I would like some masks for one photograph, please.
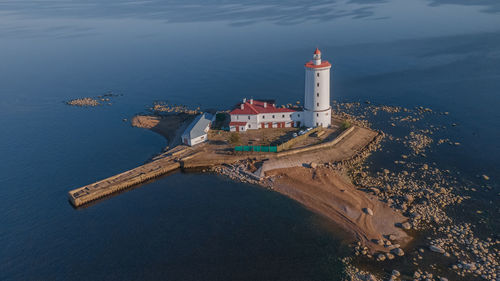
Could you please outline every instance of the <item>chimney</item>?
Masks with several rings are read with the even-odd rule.
[[[244,103],[241,103],[240,107],[243,111],[244,107]]]
[[[252,104],[253,104],[253,98],[251,98],[249,103]]]
[[[267,108],[267,102],[264,102],[263,105],[264,108]]]

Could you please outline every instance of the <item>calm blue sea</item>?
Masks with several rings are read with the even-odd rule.
[[[225,109],[245,97],[276,98],[279,104],[303,99],[304,77],[303,65],[317,46],[334,66],[332,97],[338,101],[360,101],[409,107],[422,106],[449,113],[446,125],[457,124],[448,134],[462,146],[439,157],[439,164],[475,182],[477,175],[488,174],[493,191],[477,194],[473,201],[498,216],[500,165],[500,3],[495,0],[472,1],[460,0],[331,0],[327,1],[149,0],[75,0],[41,1],[18,0],[0,2],[0,280],[339,280],[342,268],[338,258],[347,254],[340,231],[328,222],[281,195],[250,185],[238,184],[214,175],[178,173],[141,186],[83,209],[74,210],[67,201],[67,191],[144,163],[167,144],[163,138],[148,131],[132,127],[122,120],[144,111],[155,99],[195,107]],[[77,108],[64,105],[63,101],[73,98],[102,95],[110,91],[122,95],[112,100],[113,105],[93,108]],[[493,230],[498,233],[497,219]]]

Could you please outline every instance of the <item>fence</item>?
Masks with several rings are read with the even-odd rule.
[[[249,151],[256,152],[278,152],[278,147],[276,146],[235,146],[234,151],[240,151],[251,152]]]
[[[290,147],[291,147],[298,142],[302,141],[306,138],[312,133],[320,131],[323,127],[317,127],[313,129],[304,133],[304,134],[291,139],[286,142],[276,146],[235,146],[234,151],[255,152],[273,152],[275,153],[290,149]]]

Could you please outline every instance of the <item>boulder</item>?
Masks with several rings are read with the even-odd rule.
[[[411,224],[408,222],[404,222],[406,223],[402,223],[401,226],[403,229],[407,230],[411,229]]]
[[[398,256],[402,256],[404,255],[404,251],[400,248],[394,248],[396,249],[392,249],[391,252],[392,253]]]
[[[363,211],[367,214],[371,216],[375,215],[374,214],[373,211],[369,208],[363,208]]]
[[[384,261],[386,258],[387,257],[383,254],[378,254],[376,260],[379,261]]]
[[[445,250],[439,247],[434,245],[430,245],[429,248],[431,251],[443,254],[445,253]]]

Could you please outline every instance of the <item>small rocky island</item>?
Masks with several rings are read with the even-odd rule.
[[[475,192],[476,188],[458,180],[457,175],[427,159],[431,147],[459,148],[460,144],[441,133],[447,128],[422,121],[447,116],[447,112],[439,113],[424,107],[410,109],[396,106],[374,105],[370,103],[330,103],[329,74],[331,64],[321,60],[321,53],[316,49],[312,61],[305,64],[306,74],[306,88],[303,107],[299,103],[279,105],[273,100],[244,99],[229,110],[202,110],[156,102],[148,113],[135,116],[131,121],[132,126],[147,129],[164,136],[168,141],[168,145],[163,152],[144,165],[97,182],[69,191],[69,200],[76,208],[117,192],[176,170],[221,174],[236,181],[251,183],[285,195],[333,222],[352,235],[351,243],[354,255],[343,259],[349,280],[447,280],[447,276],[468,280],[475,279],[498,280],[499,241],[493,237],[477,237],[473,224],[457,220],[448,214],[449,209],[470,198],[461,191]],[[373,273],[359,267],[367,260],[397,266],[393,270]],[[384,166],[371,166],[367,159],[375,151],[388,152]],[[423,263],[422,259],[429,256],[445,265],[444,269],[436,263]],[[487,183],[489,176],[481,175],[485,189],[491,188]],[[395,127],[398,132],[384,133]]]

